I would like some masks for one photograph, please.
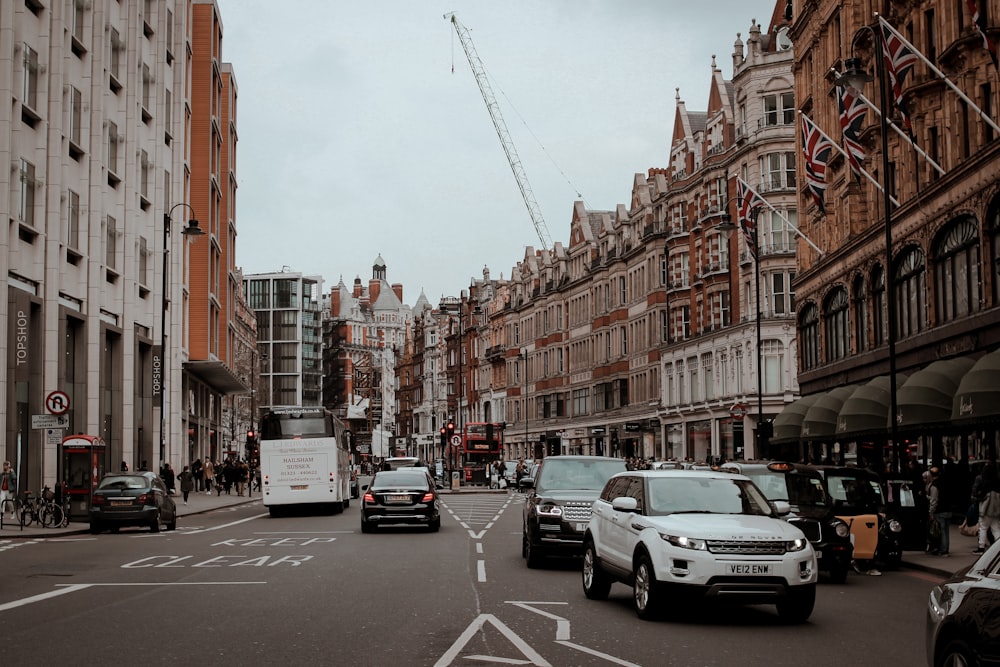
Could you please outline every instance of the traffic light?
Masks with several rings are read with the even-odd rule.
[[[442,427],[440,430],[440,438],[442,447],[446,447],[448,443],[448,436],[446,428]]]
[[[487,443],[492,443],[494,440],[494,427],[493,423],[487,423],[485,428],[485,432],[486,438]]]
[[[256,442],[256,436],[255,431],[251,429],[247,431],[246,438],[246,447],[251,448]]]
[[[450,443],[450,441],[454,435],[455,431],[455,424],[451,421],[449,421],[446,426],[447,435],[447,439]]]

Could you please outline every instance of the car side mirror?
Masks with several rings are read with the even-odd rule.
[[[782,500],[773,500],[771,504],[775,512],[779,516],[787,516],[791,511],[791,507],[789,502]]]
[[[612,508],[617,511],[630,512],[636,512],[638,507],[638,502],[636,498],[632,497],[618,497],[613,499],[612,504]]]

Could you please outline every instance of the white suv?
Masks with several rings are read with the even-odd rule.
[[[680,470],[620,472],[608,481],[594,507],[584,539],[582,574],[584,594],[591,599],[606,599],[614,581],[632,585],[637,616],[646,620],[661,610],[665,589],[747,604],[775,604],[780,617],[787,622],[803,622],[813,613],[817,576],[816,557],[811,545],[800,530],[778,517],[789,512],[788,503],[776,500],[772,505],[748,477],[723,472]]]

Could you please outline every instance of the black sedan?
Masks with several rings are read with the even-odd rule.
[[[159,476],[152,472],[136,472],[132,473],[111,473],[103,478],[91,497],[90,518],[90,532],[96,534],[107,528],[116,533],[122,527],[132,526],[149,527],[152,532],[159,532],[162,524],[169,530],[175,530],[177,522],[176,506]]]
[[[362,500],[361,515],[361,528],[364,533],[372,532],[378,526],[397,524],[408,525],[426,525],[433,532],[439,531],[441,522],[439,499],[435,483],[425,468],[402,468],[404,469],[381,471],[376,473],[370,485],[363,486],[364,494]]]
[[[926,630],[926,654],[929,667],[960,667],[991,664],[1000,664],[1000,540],[992,546],[973,564],[932,589],[929,597]]]

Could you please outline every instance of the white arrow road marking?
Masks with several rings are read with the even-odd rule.
[[[538,602],[508,601],[507,603],[532,612],[547,618],[556,620],[557,624],[556,643],[571,648],[625,667],[640,667],[639,665],[624,660],[574,643],[570,641],[570,621],[549,612],[534,608],[532,605],[567,605],[567,602]]]

